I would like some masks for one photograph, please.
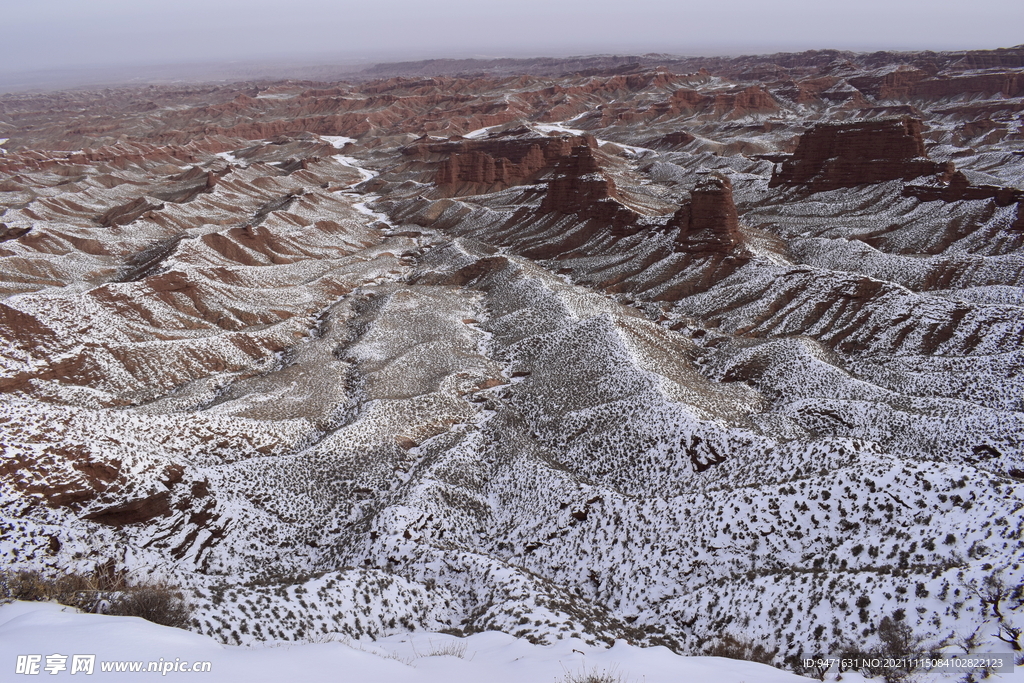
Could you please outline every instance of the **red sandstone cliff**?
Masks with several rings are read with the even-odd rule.
[[[571,154],[556,166],[555,175],[549,183],[547,192],[540,209],[546,212],[576,213],[599,201],[617,198],[617,193],[614,181],[602,171],[590,145],[581,145],[573,148]]]
[[[680,228],[676,241],[683,251],[696,254],[725,254],[731,252],[742,243],[737,211],[733,200],[731,180],[721,174],[705,174],[698,182],[691,194],[691,201],[680,208],[673,216],[668,226]]]
[[[818,191],[937,174],[947,175],[953,172],[952,164],[936,162],[927,159],[921,132],[921,120],[903,118],[838,124],[832,123],[818,124],[801,136],[797,149],[792,156],[782,162],[781,169],[774,172],[769,186],[788,185],[808,185]]]
[[[571,154],[557,165],[540,208],[541,212],[550,213],[574,214],[585,219],[592,219],[620,234],[634,231],[638,214],[621,203],[614,180],[602,170],[591,144],[574,147]]]
[[[559,135],[543,136],[525,127],[507,131],[497,136],[478,140],[454,136],[446,140],[425,136],[403,149],[402,154],[416,161],[433,165],[435,169],[433,181],[446,197],[461,196],[499,191],[513,186],[534,183],[544,174],[551,171],[560,161],[570,156],[574,148],[582,145],[596,147],[596,142],[591,135]]]
[[[462,140],[426,146],[426,153],[447,155],[438,168],[434,182],[449,194],[462,194],[495,191],[509,187],[533,182],[541,174],[552,169],[559,161],[568,157],[576,146],[597,146],[591,136],[566,136],[541,137],[537,136],[503,138],[483,140]]]

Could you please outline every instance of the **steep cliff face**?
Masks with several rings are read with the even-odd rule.
[[[917,84],[928,78],[929,74],[923,70],[911,67],[901,67],[878,75],[872,74],[850,77],[849,83],[866,94],[879,99],[901,99],[909,97],[913,94]]]
[[[866,94],[881,100],[902,100],[914,98],[925,98],[932,99],[961,95],[990,95],[1001,94],[1007,97],[1019,97],[1024,89],[1024,77],[1019,73],[974,73],[965,75],[932,77],[924,70],[907,67],[888,71],[878,75],[867,75],[851,78],[850,83]]]
[[[764,87],[758,85],[739,89],[735,88],[710,92],[703,92],[687,87],[677,89],[666,98],[640,110],[609,107],[602,119],[602,123],[630,123],[683,114],[699,114],[720,119],[735,119],[754,114],[771,114],[779,111],[779,104]]]
[[[448,142],[419,145],[408,153],[426,158],[438,155],[443,157],[436,171],[435,182],[447,196],[474,194],[497,191],[514,186],[534,182],[539,175],[552,169],[559,161],[568,157],[576,146],[596,146],[592,136],[561,135],[557,136],[539,136],[525,129],[511,131],[508,136],[481,140],[456,139]]]
[[[597,158],[594,146],[588,144],[573,148],[572,154],[561,161],[555,168],[540,206],[540,214],[573,214],[579,218],[592,221],[590,227],[585,233],[592,234],[605,229],[610,229],[612,233],[620,235],[634,232],[639,229],[636,224],[641,216],[623,203],[613,177],[602,168]]]
[[[594,154],[593,146],[582,145],[574,148],[569,156],[556,166],[554,177],[549,181],[547,192],[540,209],[546,212],[575,213],[590,208],[594,203],[618,197],[613,179],[603,172]]]
[[[676,242],[684,251],[696,254],[728,254],[741,244],[742,237],[739,227],[737,211],[733,200],[732,183],[725,175],[708,173],[700,178],[691,194],[691,201],[680,208],[674,215],[669,225],[680,229]]]
[[[922,125],[920,120],[909,118],[865,121],[853,123],[820,123],[801,136],[798,147],[791,157],[783,161],[779,170],[773,174],[769,186],[790,185],[806,185],[818,190],[842,188],[899,179],[910,179],[928,175],[952,173],[952,164],[930,161],[927,157],[922,136]]]
[[[694,135],[686,131],[673,131],[660,137],[651,140],[647,142],[647,146],[659,150],[671,150],[684,147],[696,139]]]

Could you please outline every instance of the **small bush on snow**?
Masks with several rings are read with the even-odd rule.
[[[135,616],[166,626],[185,628],[190,624],[192,608],[180,591],[161,581],[141,582],[129,582],[126,577],[98,571],[91,574],[66,573],[56,577],[47,577],[38,571],[21,570],[17,571],[0,571],[0,600],[46,601],[50,600],[88,612],[97,612],[121,616]]]

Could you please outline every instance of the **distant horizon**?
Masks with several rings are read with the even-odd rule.
[[[757,55],[827,48],[857,52],[984,49],[992,45],[1016,45],[1022,42],[1020,26],[1024,26],[1024,4],[1016,0],[974,0],[968,8],[953,0],[861,0],[855,4],[831,0],[736,0],[718,4],[681,0],[638,0],[627,5],[611,0],[521,0],[513,6],[484,5],[472,0],[447,0],[430,4],[406,0],[385,0],[376,4],[346,0],[291,0],[285,6],[275,0],[179,0],[175,3],[139,3],[126,0],[46,0],[7,0],[0,42],[0,90],[14,80],[69,72],[223,67],[228,65],[291,64],[306,66],[388,63],[434,59],[564,57],[582,55],[663,54],[701,56]]]
[[[824,47],[790,50],[707,52],[612,51],[598,52],[516,54],[456,53],[434,55],[410,54],[382,59],[295,55],[283,58],[200,60],[127,64],[113,63],[41,68],[18,71],[0,69],[0,95],[107,87],[122,87],[155,85],[232,83],[248,81],[317,80],[343,80],[345,75],[356,75],[378,66],[428,63],[433,62],[562,60],[633,57],[663,57],[667,59],[727,59],[831,51],[867,54],[876,52],[905,53],[927,52],[946,53],[1004,50],[1023,47],[1022,43],[993,47],[972,47],[930,50],[873,48],[857,49]]]

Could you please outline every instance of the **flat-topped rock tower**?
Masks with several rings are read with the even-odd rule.
[[[923,125],[919,119],[906,118],[871,120],[850,123],[819,123],[801,136],[798,147],[790,157],[784,159],[770,181],[771,188],[781,185],[806,185],[818,190],[827,190],[901,179],[908,180],[922,176],[952,173],[952,162],[936,162],[928,159],[921,133]]]

